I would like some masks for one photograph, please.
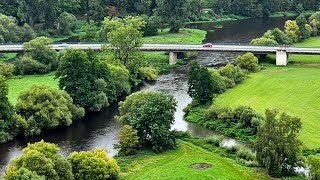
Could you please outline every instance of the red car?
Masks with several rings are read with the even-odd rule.
[[[211,43],[207,43],[202,45],[204,46],[202,47],[212,47],[214,45]]]

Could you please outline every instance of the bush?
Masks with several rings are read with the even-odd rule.
[[[137,130],[133,129],[131,126],[127,125],[124,125],[120,130],[119,137],[120,139],[119,144],[114,145],[114,146],[116,149],[120,149],[119,152],[119,154],[124,155],[129,155],[135,153],[136,149],[137,150],[139,142],[139,138],[137,135]]]
[[[242,147],[238,145],[234,145],[236,146],[228,147],[226,148],[227,152],[232,154],[236,154],[241,148]]]
[[[235,119],[237,119],[237,122],[241,123],[242,127],[247,128],[254,128],[256,133],[256,131],[257,129],[260,124],[261,120],[262,122],[262,117],[261,117],[250,107],[244,106],[240,106],[234,110]]]
[[[285,44],[291,44],[292,42],[292,41],[283,31],[278,28],[276,28],[272,30],[268,30],[265,34],[264,32],[263,38],[264,37],[268,39],[272,39],[275,40],[278,44],[282,45]]]
[[[318,180],[319,178],[320,180],[320,155],[313,155],[315,156],[311,156],[307,158],[307,162],[311,167],[311,173],[312,179]]]
[[[67,159],[69,163],[70,163],[72,167],[72,171],[76,180],[111,180],[118,179],[118,177],[120,170],[116,160],[107,156],[106,150],[98,148],[96,148],[90,151],[88,151],[74,152],[69,155]]]
[[[49,72],[49,70],[46,65],[43,64],[39,62],[32,59],[32,57],[28,56],[24,56],[17,62],[15,70],[15,74],[20,75],[29,75],[40,74],[44,74]]]
[[[260,37],[260,38],[253,39],[250,44],[253,45],[268,46],[275,46],[279,45],[278,42],[273,39],[268,38],[264,37]]]
[[[236,60],[236,63],[240,68],[248,70],[250,72],[255,72],[259,71],[258,58],[253,55],[255,54],[251,53],[247,53],[241,56],[238,56]]]
[[[227,107],[222,107],[214,105],[213,105],[209,107],[210,108],[206,110],[205,115],[206,119],[218,120],[222,120],[226,122],[228,122],[233,121],[234,117],[234,113],[232,109]]]
[[[190,133],[190,131],[181,131],[173,130],[172,133],[177,139],[184,139],[191,138],[192,137]]]
[[[0,75],[1,75],[7,78],[13,75],[13,74],[15,67],[13,64],[9,64],[2,62],[0,62]]]
[[[243,159],[247,161],[254,161],[256,160],[256,156],[255,155],[251,150],[243,148],[240,148],[238,152],[236,154],[237,157],[241,159]]]
[[[68,179],[73,180],[74,178],[71,170],[71,166],[69,162],[64,158],[60,152],[60,149],[56,145],[51,143],[47,143],[42,140],[42,141],[32,144],[28,144],[27,148],[24,148],[21,156],[11,161],[11,162],[4,175],[4,180],[21,179],[28,179],[32,177],[36,179]]]
[[[227,88],[226,82],[224,77],[221,76],[217,70],[210,68],[208,70],[211,75],[211,79],[213,83],[213,90],[214,94],[220,94],[224,92]]]
[[[222,142],[224,138],[223,136],[212,136],[205,138],[206,143],[210,144],[214,146],[218,146],[216,147],[220,146],[220,145]]]
[[[73,101],[69,95],[64,91],[47,87],[48,86],[34,86],[30,89],[21,93],[18,98],[16,106],[16,112],[20,115],[25,119],[27,123],[27,127],[24,132],[26,136],[40,135],[42,129],[53,129],[59,126],[65,125],[70,126],[73,120],[76,120],[84,116],[84,109],[78,107],[73,104]]]
[[[219,70],[220,75],[228,78],[234,82],[236,84],[240,83],[242,81],[246,78],[246,74],[245,73],[239,66],[235,66],[231,64],[227,64],[225,67],[221,67]]]
[[[68,35],[72,33],[75,30],[77,22],[77,18],[72,14],[65,12],[63,12],[58,18],[56,21],[56,28],[57,34],[62,35]]]
[[[141,67],[139,70],[142,77],[141,79],[145,80],[152,81],[156,80],[157,75],[157,71],[151,67]]]

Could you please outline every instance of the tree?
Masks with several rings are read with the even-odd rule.
[[[168,0],[156,0],[157,6],[157,8],[155,10],[155,14],[160,17],[162,17],[165,23],[169,24],[170,30],[170,32],[175,33],[179,32],[180,29],[185,21],[187,17],[187,13],[188,9],[187,7],[188,3],[187,0],[174,0],[176,1]]]
[[[53,40],[49,38],[45,37],[38,37],[36,38],[23,44],[23,48],[26,54],[32,57],[32,59],[33,59],[45,65],[51,70],[56,70],[58,66],[57,53],[55,50],[51,49],[51,45],[53,44]]]
[[[226,89],[227,88],[225,80],[225,78],[221,76],[217,70],[212,68],[208,68],[209,73],[211,74],[211,79],[213,80],[211,80],[213,84],[213,94],[219,94],[223,93]]]
[[[0,62],[0,76],[3,76],[7,78],[13,75],[14,70],[15,66],[13,64],[9,64],[4,62]]]
[[[137,130],[138,135],[140,144],[146,147],[151,147],[153,151],[159,153],[176,147],[175,138],[170,131],[171,126],[174,121],[174,112],[176,111],[176,107],[177,103],[173,97],[164,93],[160,92],[149,92],[141,91],[131,95],[127,97],[125,101],[119,103],[119,116],[116,117],[118,121],[128,124]]]
[[[18,98],[16,106],[16,112],[20,115],[25,119],[27,123],[27,127],[24,132],[25,136],[30,136],[39,135],[43,129],[53,129],[59,126],[65,125],[70,126],[74,120],[81,119],[84,115],[84,109],[78,107],[73,104],[73,100],[71,98],[66,92],[44,86],[34,86],[30,89],[21,93]]]
[[[142,29],[143,31],[143,35],[146,36],[153,36],[158,34],[158,28],[160,28],[162,21],[161,23],[162,19],[160,17],[156,16],[151,16],[149,17],[145,15],[146,16],[143,16],[144,21],[146,22],[146,26]]]
[[[312,30],[311,26],[306,23],[308,23],[306,18],[304,14],[303,13],[299,15],[296,19],[297,24],[299,27],[299,40],[302,41],[302,40],[310,37],[311,36]]]
[[[304,7],[302,3],[299,3],[296,7],[296,12],[300,14],[304,12],[305,8],[304,10]]]
[[[290,44],[292,42],[289,38],[283,31],[278,28],[274,28],[276,29],[268,30],[263,36],[266,38],[275,40],[277,43],[281,45],[286,44]]]
[[[77,21],[76,17],[72,14],[65,12],[63,12],[58,18],[55,23],[56,27],[57,34],[62,35],[69,35],[74,31],[76,27]]]
[[[60,149],[56,145],[51,143],[47,143],[42,140],[41,141],[33,144],[29,144],[23,151],[22,155],[15,159],[11,161],[4,175],[4,180],[21,179],[32,179],[31,177],[38,179],[68,179],[73,180],[74,178],[71,167],[70,163],[64,158],[60,152]]]
[[[320,12],[317,12],[313,14],[309,17],[309,23],[312,28],[314,32],[314,35],[318,35],[319,34],[320,26]]]
[[[116,58],[120,60],[126,67],[134,55],[140,52],[139,48],[143,45],[141,29],[145,26],[145,22],[139,17],[128,16],[123,19],[116,18],[112,19],[105,18],[103,23],[107,27],[109,31],[108,36],[108,40],[110,44],[108,48],[110,48]]]
[[[25,123],[21,117],[15,114],[13,106],[11,105],[7,96],[8,94],[8,85],[4,76],[0,75],[0,110],[1,108],[0,115],[0,143],[3,143],[11,140],[19,133],[21,128],[25,127]]]
[[[113,102],[116,98],[116,94],[115,88],[108,65],[104,62],[96,58],[93,51],[85,52],[82,50],[68,49],[64,55],[61,59],[60,65],[56,74],[56,77],[59,78],[59,84],[60,88],[65,90],[72,98],[76,104],[84,108],[89,111],[100,111],[101,108],[109,106],[109,103]]]
[[[136,149],[137,150],[139,142],[139,138],[137,135],[137,130],[134,129],[130,126],[128,125],[124,125],[120,130],[119,137],[120,139],[119,144],[114,145],[115,149],[119,149],[119,154],[124,155],[129,155],[135,153]]]
[[[248,70],[250,72],[255,72],[259,71],[258,58],[252,53],[247,53],[241,56],[238,56],[236,60],[236,63],[240,68]]]
[[[281,114],[279,119],[276,118],[278,111],[274,110],[266,110],[266,119],[265,121],[258,130],[257,138],[255,146],[257,153],[257,159],[261,164],[267,168],[268,172],[271,176],[278,177],[293,175],[294,173],[294,168],[298,160],[297,155],[299,151],[299,147],[302,143],[298,140],[298,136],[301,129],[301,122],[299,118],[290,116],[284,113]]]
[[[72,167],[72,171],[74,175],[74,178],[78,180],[109,180],[118,179],[118,175],[120,171],[120,169],[118,165],[117,164],[116,160],[107,156],[106,150],[98,148],[94,148],[96,149],[89,151],[74,152],[69,155],[67,159],[69,163],[70,163]]]
[[[16,62],[15,74],[20,75],[28,75],[43,74],[48,73],[50,69],[45,65],[37,61],[36,61],[31,57],[27,55],[26,55],[19,59],[17,63]]]
[[[320,156],[318,155],[315,155],[307,157],[307,164],[311,166],[311,174],[310,172],[312,179],[318,180],[319,178],[320,180]]]
[[[250,44],[252,45],[263,46],[275,46],[279,45],[278,42],[273,39],[266,38],[264,37],[260,37],[262,38],[257,38],[252,40]]]
[[[227,64],[225,67],[221,67],[219,70],[220,75],[225,77],[233,81],[233,84],[237,84],[244,80],[246,76],[244,72],[239,66],[235,66],[231,64]]]
[[[213,82],[211,78],[211,75],[206,67],[200,67],[200,66],[197,61],[193,60],[189,65],[188,82],[188,92],[189,96],[193,98],[201,104],[203,105],[208,103],[211,104],[214,94],[214,89]]]
[[[86,32],[80,35],[80,40],[84,42],[96,42],[97,40],[97,36],[96,32],[98,32],[98,28],[96,23],[92,20],[89,20],[84,27],[84,31]]]
[[[124,94],[130,94],[131,90],[130,79],[130,74],[128,70],[125,67],[114,65],[109,64],[108,66],[109,66],[112,78],[115,84],[115,89],[117,97],[118,96],[120,96]]]
[[[298,26],[296,21],[288,20],[285,23],[285,27],[284,25],[286,35],[294,42],[298,42],[299,40],[299,35],[300,31],[299,26]]]

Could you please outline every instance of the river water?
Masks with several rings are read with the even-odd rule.
[[[29,143],[36,142],[42,139],[57,144],[60,148],[63,154],[67,156],[70,152],[77,151],[90,150],[96,147],[101,147],[106,148],[111,156],[115,155],[117,151],[113,149],[113,144],[118,143],[118,130],[123,126],[114,120],[114,116],[118,114],[117,105],[113,104],[112,106],[97,113],[89,113],[83,120],[75,122],[69,127],[62,127],[56,130],[44,132],[42,135],[32,138],[20,137],[13,141],[0,145],[0,175],[9,161],[13,158],[21,154],[21,150]],[[244,20],[215,23],[207,23],[188,25],[191,27],[207,30],[208,32],[205,42],[211,42],[217,44],[245,44],[249,43],[251,39],[259,37],[268,29],[277,27],[282,28],[286,20],[291,18],[271,18],[269,19],[248,19]],[[204,137],[211,135],[216,135],[217,133],[192,123],[189,123],[183,120],[183,108],[189,104],[191,100],[187,93],[187,68],[184,66],[177,69],[173,69],[160,75],[155,83],[145,83],[141,89],[148,91],[161,91],[166,92],[174,96],[178,102],[177,111],[175,115],[175,123],[171,128],[184,131],[189,130],[192,135]],[[212,67],[217,67],[234,61],[235,57],[239,55],[235,53],[202,53],[197,58],[200,64]],[[233,139],[227,138],[224,141],[226,146],[235,144],[236,143]],[[217,25],[222,25],[223,29],[213,28]]]

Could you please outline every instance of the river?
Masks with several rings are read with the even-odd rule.
[[[22,149],[30,142],[36,142],[42,139],[57,144],[60,148],[63,154],[67,156],[71,152],[75,151],[90,150],[96,147],[102,147],[108,149],[108,154],[112,156],[118,152],[113,149],[113,144],[118,143],[118,130],[123,126],[114,120],[114,116],[118,114],[117,104],[113,104],[112,106],[97,113],[89,113],[83,120],[75,122],[69,127],[62,127],[56,130],[46,131],[40,136],[32,138],[20,137],[13,141],[0,145],[0,174],[2,174],[5,167],[10,160],[20,154]],[[277,18],[263,19],[248,19],[236,21],[231,21],[216,23],[202,23],[190,25],[189,26],[209,31],[208,32],[205,42],[235,44],[245,44],[249,43],[251,39],[259,37],[268,29],[277,27],[282,28],[286,20],[291,18]],[[160,75],[155,83],[145,83],[140,90],[153,91],[161,91],[166,92],[174,96],[178,102],[177,111],[175,114],[175,123],[171,128],[184,131],[189,130],[192,135],[205,137],[203,136],[215,135],[216,133],[193,123],[189,123],[183,120],[183,108],[192,101],[187,92],[187,68],[184,66],[169,71]],[[212,67],[216,67],[227,64],[229,62],[233,62],[235,58],[239,54],[233,53],[202,53],[196,58],[201,64]],[[235,143],[234,139],[227,138],[223,141],[227,145],[231,145]],[[215,28],[216,25],[222,25],[224,28]]]

